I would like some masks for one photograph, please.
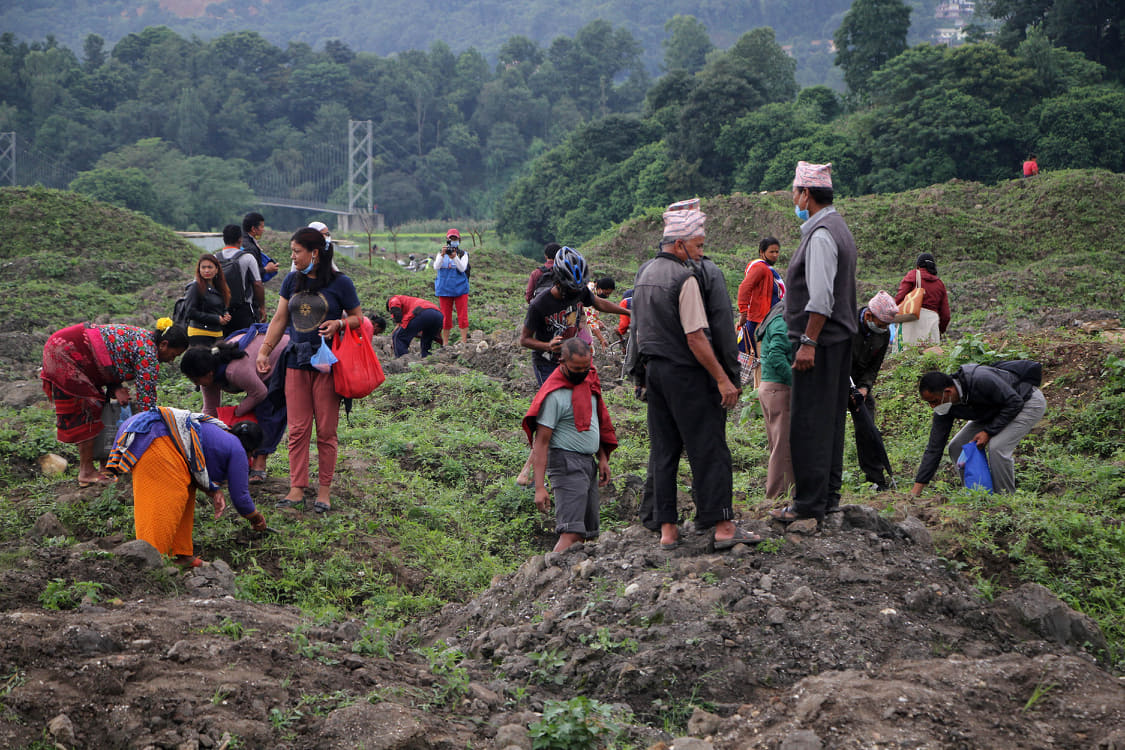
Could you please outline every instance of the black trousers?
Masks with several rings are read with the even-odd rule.
[[[875,407],[875,399],[870,391],[862,403],[852,412],[858,462],[867,482],[883,486],[887,484],[885,473],[885,449],[882,442],[882,437],[874,423]]]
[[[817,346],[812,370],[800,371],[794,370],[791,394],[790,450],[795,480],[794,495],[791,507],[799,514],[823,519],[827,511],[839,505],[850,367],[851,343],[850,339],[839,343]]]
[[[701,367],[680,366],[663,359],[655,358],[648,361],[646,375],[650,452],[648,470],[653,483],[653,492],[657,523],[676,523],[678,519],[676,506],[678,469],[681,454],[686,450],[693,477],[693,490],[696,506],[695,522],[698,528],[708,528],[720,521],[732,519],[732,458],[725,438],[726,416],[717,385],[709,373]]]

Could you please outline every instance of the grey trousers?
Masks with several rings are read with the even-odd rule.
[[[1013,493],[1015,488],[1013,453],[1017,445],[1043,417],[1046,407],[1045,397],[1036,387],[1018,415],[1002,430],[990,438],[987,447],[988,459],[992,477],[994,493]],[[955,465],[959,457],[962,449],[981,429],[980,424],[971,420],[953,437],[948,446],[948,453]]]

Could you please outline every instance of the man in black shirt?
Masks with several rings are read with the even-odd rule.
[[[584,324],[583,306],[591,306],[600,311],[627,316],[628,310],[592,294],[586,285],[588,268],[583,257],[571,248],[563,247],[558,251],[551,272],[555,282],[550,288],[542,291],[532,299],[521,331],[520,345],[533,350],[532,360],[538,384],[542,385],[558,365],[562,342],[578,335]]]

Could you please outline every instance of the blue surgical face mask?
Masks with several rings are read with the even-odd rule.
[[[311,261],[305,268],[300,271],[303,275],[309,275],[310,272],[314,270],[316,264],[315,261]]]
[[[865,321],[867,326],[872,332],[880,334],[884,334],[888,332],[889,328],[877,324],[868,320],[869,321]]]
[[[810,217],[810,212],[806,209],[801,209],[797,206],[794,206],[794,210],[797,218],[803,222],[807,221]]]
[[[449,243],[451,247],[458,248],[460,243],[459,244],[459,240],[451,240],[450,243]]]

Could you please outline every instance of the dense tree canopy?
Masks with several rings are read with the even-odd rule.
[[[910,8],[901,0],[855,0],[834,35],[834,41],[837,49],[835,62],[843,71],[844,79],[850,91],[862,95],[868,93],[871,76],[887,62],[905,50],[909,26]]]

